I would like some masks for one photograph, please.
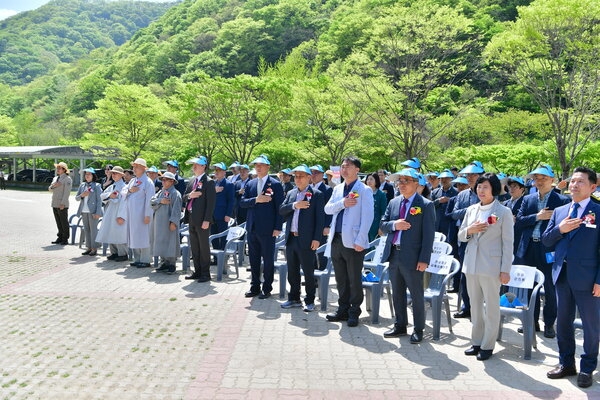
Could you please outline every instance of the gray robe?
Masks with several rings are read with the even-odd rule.
[[[120,211],[124,208],[124,200],[125,196],[121,191],[126,187],[125,183],[122,179],[107,187],[100,196],[102,200],[106,202],[105,211],[96,240],[98,243],[121,244],[127,244],[127,224],[120,225],[116,222]],[[111,200],[110,196],[112,192],[117,192],[117,197]]]
[[[152,255],[156,257],[175,258],[179,256],[180,252],[180,240],[179,229],[171,231],[169,226],[172,221],[178,228],[181,217],[181,210],[182,200],[180,194],[173,185],[167,190],[163,189],[154,195],[151,201],[151,205],[154,210],[154,216],[152,224],[151,237],[151,242],[153,245],[153,250]],[[161,200],[166,198],[170,200],[170,204],[160,204]]]
[[[150,240],[151,221],[153,212],[150,202],[155,193],[154,183],[145,174],[141,177],[133,177],[127,186],[123,189],[122,193],[125,197],[125,206],[119,213],[118,217],[125,219],[127,227],[127,243],[130,249],[143,249],[151,247]],[[134,193],[128,190],[137,186],[140,190]],[[144,221],[145,217],[150,217],[150,223],[145,225]]]

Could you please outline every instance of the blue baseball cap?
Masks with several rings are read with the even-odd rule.
[[[294,172],[303,172],[309,175],[312,175],[311,169],[305,164],[301,164],[290,171],[290,174]]]
[[[148,168],[146,172],[151,172],[158,173],[159,171],[157,167],[156,166],[152,166]]]
[[[438,178],[450,178],[454,179],[454,175],[452,173],[449,169],[444,169],[438,176]]]
[[[439,175],[437,171],[433,171],[428,173],[427,172],[426,176],[430,176],[439,177]]]
[[[84,168],[83,172],[88,172],[94,174],[96,174],[96,170],[93,168],[90,167],[85,169]]]
[[[240,169],[243,169],[250,170],[249,166],[246,164],[241,164],[239,165]]]
[[[551,167],[552,166],[546,165],[548,164],[544,164],[529,173],[529,175],[536,175],[536,174],[548,176],[553,178],[556,176],[555,175]]]
[[[454,184],[463,184],[468,185],[469,183],[467,179],[465,177],[459,176],[460,177],[456,177],[454,180],[450,181]]]
[[[225,163],[223,162],[218,162],[220,163],[215,163],[211,165],[212,170],[213,169],[218,168],[225,171],[227,170],[227,167]]]
[[[421,163],[419,159],[420,158],[414,157],[401,163],[401,165],[411,168],[417,169],[421,167]]]
[[[238,161],[234,161],[230,166],[229,164],[229,169],[234,168],[240,167],[240,163]]]
[[[485,172],[485,171],[481,162],[477,161],[474,161],[460,171],[460,174],[481,174]]]
[[[394,181],[398,180],[401,176],[404,176],[412,178],[418,181],[421,179],[419,175],[423,176],[417,172],[415,169],[411,168],[405,168],[400,171],[390,175],[389,178],[390,181]]]
[[[496,175],[500,181],[501,180],[507,178],[507,175],[506,174],[502,172],[498,172]]]
[[[171,160],[163,162],[163,165],[169,165],[174,167],[178,169],[179,168],[179,164],[177,160]]]
[[[321,165],[317,164],[310,167],[310,170],[314,170],[323,173],[325,173],[325,171]]]
[[[519,177],[515,176],[510,176],[508,179],[507,184],[516,183],[522,186],[523,187],[525,187],[525,183],[523,179]]]
[[[198,157],[190,159],[191,160],[186,161],[186,164],[192,164],[207,165],[207,158],[204,156],[198,156]]]
[[[263,154],[261,154],[253,160],[250,164],[254,164],[259,163],[269,165],[271,165],[271,163],[267,156]]]
[[[424,186],[428,185],[426,179],[424,175],[419,173],[418,176],[418,181],[419,185]]]
[[[287,175],[292,175],[292,170],[290,168],[286,168],[280,171],[281,172]]]

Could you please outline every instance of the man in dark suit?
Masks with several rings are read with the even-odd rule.
[[[211,280],[210,269],[210,245],[209,240],[210,226],[213,221],[213,215],[216,199],[215,183],[207,177],[205,172],[207,164],[207,159],[203,156],[198,157],[187,161],[187,164],[192,164],[194,178],[189,181],[186,191],[183,197],[183,202],[185,202],[185,215],[184,219],[189,223],[189,240],[195,272],[191,275],[184,279],[196,279],[200,282],[207,282]]]
[[[284,191],[284,196],[288,196],[286,195],[294,188],[294,184],[291,181],[291,177],[293,176],[292,171],[290,168],[285,168],[279,172],[280,181],[283,187]]]
[[[439,174],[438,178],[441,182],[441,186],[434,188],[431,195],[431,198],[434,204],[436,212],[436,232],[442,232],[447,238],[449,226],[452,220],[446,217],[446,209],[451,198],[455,197],[458,193],[457,189],[452,186],[452,181],[454,177],[450,170],[446,169]]]
[[[331,197],[333,192],[333,188],[325,183],[323,179],[324,175],[324,168],[318,164],[310,167],[311,173],[311,187],[316,190],[319,190],[324,196],[324,204],[327,204]],[[326,243],[329,233],[332,219],[332,215],[325,214],[325,216],[323,232],[320,241],[320,246]],[[318,258],[315,258],[315,268],[321,270],[325,270],[328,258],[321,254]]]
[[[186,185],[184,179],[178,174],[179,170],[179,164],[177,160],[170,160],[162,163],[165,165],[167,172],[171,172],[175,175],[176,181],[175,187],[180,193],[182,197],[185,193],[186,189]]]
[[[538,191],[524,197],[515,222],[515,228],[521,231],[521,236],[515,257],[515,263],[533,266],[543,272],[545,277],[544,285],[545,299],[543,312],[544,326],[544,336],[548,338],[554,338],[556,334],[554,326],[557,311],[556,306],[556,297],[553,282],[551,278],[552,271],[551,262],[547,261],[547,256],[551,251],[548,247],[544,246],[541,240],[542,235],[546,229],[554,209],[568,203],[569,199],[553,190],[554,173],[549,165],[543,165],[530,173],[534,180]],[[540,331],[539,323],[540,303],[538,296],[534,311],[535,331]]]
[[[228,229],[229,221],[233,218],[234,212],[233,210],[235,201],[234,192],[234,184],[226,179],[227,166],[222,162],[220,163],[216,163],[211,166],[215,171],[215,179],[216,201],[214,213],[213,215],[214,223],[211,227],[211,234],[217,234],[223,232]],[[225,248],[226,241],[226,237],[222,237],[213,240],[213,248],[221,250]]]
[[[282,230],[283,219],[279,212],[280,207],[284,199],[282,186],[280,182],[272,178],[268,174],[270,167],[270,161],[266,155],[261,155],[252,162],[258,176],[247,184],[240,203],[241,207],[248,209],[246,228],[248,235],[248,247],[251,270],[251,286],[249,291],[245,293],[245,297],[253,297],[257,296],[261,299],[270,298],[274,276],[274,260],[275,240]],[[260,276],[261,268],[261,258],[263,263],[263,272],[262,293]]]
[[[552,271],[552,279],[555,284],[558,304],[557,325],[557,339],[559,350],[559,365],[546,375],[551,379],[556,379],[577,374],[575,363],[575,352],[576,348],[573,322],[578,309],[583,325],[583,352],[580,363],[580,371],[577,381],[578,386],[584,388],[591,386],[593,382],[592,375],[597,366],[600,332],[600,270],[599,257],[600,235],[595,216],[600,215],[600,205],[590,200],[590,195],[596,190],[597,174],[587,167],[577,167],[574,171],[568,186],[573,199],[570,203],[555,209],[542,238],[544,245],[555,250]]]
[[[320,245],[325,217],[324,208],[324,198],[322,193],[309,185],[311,172],[307,165],[303,164],[291,170],[295,177],[296,187],[289,192],[280,209],[280,213],[286,220],[286,257],[288,269],[288,280],[290,287],[287,301],[280,306],[284,308],[303,307],[300,300],[301,286],[301,280],[300,267],[304,273],[306,284],[306,294],[304,310],[308,312],[315,310],[314,302],[316,289],[315,284],[313,262],[315,258],[315,252]]]
[[[388,204],[395,196],[395,190],[393,185],[386,180],[387,178],[387,174],[385,170],[381,169],[377,171],[381,184],[379,189],[383,192],[385,193],[387,200]]]
[[[388,236],[381,261],[389,261],[389,270],[392,287],[394,309],[396,317],[394,327],[384,333],[384,337],[397,337],[407,334],[407,303],[406,288],[411,292],[414,325],[414,331],[410,338],[410,343],[418,343],[422,341],[425,324],[425,312],[423,278],[423,273],[429,264],[435,233],[435,209],[433,203],[417,193],[419,175],[415,169],[407,168],[389,177],[396,180],[401,194],[389,203],[379,228]]]
[[[250,180],[249,175],[249,166],[245,164],[241,164],[239,167],[239,179],[235,181],[235,185],[234,189],[235,195],[235,201],[234,210],[236,221],[238,225],[246,222],[247,216],[247,209],[241,207],[240,203],[247,184]]]

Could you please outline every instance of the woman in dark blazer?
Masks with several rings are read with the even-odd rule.
[[[96,256],[98,245],[96,242],[96,237],[98,233],[98,225],[99,219],[103,214],[103,210],[101,197],[102,189],[100,184],[96,182],[96,174],[94,168],[88,168],[84,170],[85,181],[81,184],[75,196],[76,200],[80,202],[77,215],[82,217],[83,226],[84,228],[86,245],[87,249],[82,255]]]
[[[486,173],[479,177],[475,185],[475,189],[480,202],[468,207],[458,234],[459,241],[467,242],[463,263],[463,272],[467,278],[467,290],[471,300],[472,346],[465,351],[465,355],[476,355],[478,360],[486,360],[490,358],[497,338],[500,319],[499,293],[501,284],[509,283],[513,256],[513,216],[510,209],[500,204],[496,198],[501,190],[501,182],[494,173]]]

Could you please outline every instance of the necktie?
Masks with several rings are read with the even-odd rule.
[[[569,217],[573,219],[576,218],[577,218],[578,210],[578,208],[581,206],[577,203],[574,203],[572,209],[572,210]]]
[[[189,199],[187,206],[187,210],[190,211],[192,210],[193,200],[195,199]],[[196,179],[193,186],[192,192],[193,192],[197,189],[198,183],[198,179]]]
[[[263,186],[263,182],[262,178],[258,178],[257,187],[257,195],[258,195],[262,194]]]
[[[405,198],[402,202],[401,209],[400,207],[399,219],[404,219],[406,215],[407,209],[407,205],[409,200]],[[400,230],[397,230],[394,235],[393,242],[395,245],[397,242],[401,232]]]

